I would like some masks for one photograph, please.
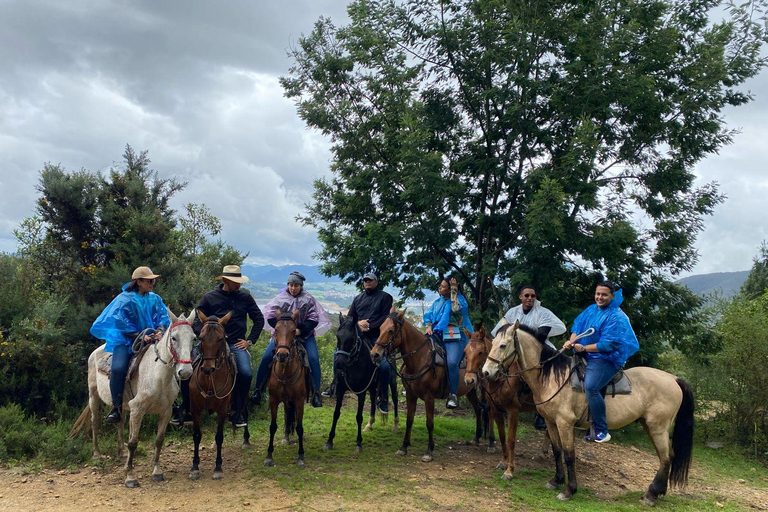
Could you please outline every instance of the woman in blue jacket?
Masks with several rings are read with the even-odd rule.
[[[587,359],[587,367],[585,375],[585,390],[594,425],[594,441],[601,443],[610,441],[611,437],[608,431],[605,402],[600,391],[624,365],[629,357],[638,351],[639,343],[627,316],[620,308],[623,301],[622,291],[609,281],[604,281],[597,285],[595,292],[595,303],[587,308],[575,319],[570,340],[565,343],[564,348],[571,348],[578,353],[584,353]],[[590,328],[596,329],[593,334],[576,342],[575,338]],[[586,440],[591,440],[589,433]]]

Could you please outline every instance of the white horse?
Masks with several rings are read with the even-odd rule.
[[[133,458],[137,446],[140,427],[145,414],[159,414],[153,462],[152,481],[163,481],[163,474],[159,467],[159,458],[166,429],[172,414],[172,405],[179,392],[178,380],[188,379],[192,373],[192,353],[195,337],[191,324],[195,314],[194,309],[187,318],[178,318],[168,309],[171,325],[160,340],[146,352],[137,369],[126,384],[121,419],[117,426],[117,443],[118,459],[123,456],[124,443],[123,434],[125,419],[125,411],[130,410],[130,422],[128,446],[129,452],[125,467],[126,471],[125,485],[130,488],[139,487],[139,482],[133,472]],[[103,344],[92,352],[88,360],[88,379],[89,401],[84,410],[73,426],[70,435],[74,435],[90,423],[93,442],[93,459],[98,460],[100,456],[97,438],[101,402],[111,406],[112,402],[108,375],[101,373],[98,369],[103,360],[109,356]]]

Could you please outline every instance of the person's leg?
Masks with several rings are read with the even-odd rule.
[[[254,390],[250,400],[252,405],[260,405],[262,393],[267,383],[269,371],[274,357],[275,347],[275,340],[271,339],[264,351],[261,358],[256,374]]]
[[[391,367],[388,358],[384,356],[379,364],[379,370],[377,396],[378,394],[377,405],[378,410],[382,413],[388,413],[388,404],[389,384],[391,371]]]
[[[319,389],[321,381],[321,372],[319,360],[319,354],[316,341],[314,336],[311,335],[304,340],[304,346],[308,357],[314,390],[311,404],[314,407],[322,407],[323,404]]]
[[[459,366],[463,355],[465,343],[464,340],[458,340],[445,343],[446,357],[446,363],[449,379],[450,395],[446,404],[447,408],[456,408],[458,405],[456,396],[458,389],[460,371]]]
[[[606,411],[604,398],[600,391],[610,380],[618,370],[617,366],[612,362],[602,359],[589,359],[585,376],[585,390],[590,410],[592,414],[594,427],[595,435],[608,433],[608,429],[606,417]]]
[[[230,345],[230,350],[234,356],[237,369],[237,374],[235,388],[233,394],[231,409],[235,412],[234,420],[239,420],[238,416],[242,416],[242,412],[250,389],[253,376],[250,353],[245,349],[240,349]],[[241,425],[245,422],[240,422]]]
[[[130,350],[128,345],[119,345],[113,348],[112,357],[110,379],[110,389],[113,407],[107,417],[107,421],[111,423],[117,423],[120,421],[123,402],[123,394],[128,367],[130,359]]]

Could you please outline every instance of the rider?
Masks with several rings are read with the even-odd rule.
[[[251,403],[260,404],[262,391],[267,382],[268,374],[274,357],[275,345],[274,328],[278,322],[277,309],[283,314],[289,314],[299,309],[299,314],[296,324],[296,335],[302,342],[307,353],[314,387],[312,402],[312,407],[322,407],[322,400],[319,393],[321,374],[318,351],[315,336],[320,336],[329,330],[331,326],[330,320],[324,308],[313,296],[303,289],[305,278],[301,273],[294,271],[288,276],[287,287],[281,290],[276,297],[269,301],[265,307],[265,317],[273,334],[269,344],[264,351],[257,371],[256,384]]]
[[[458,405],[457,397],[461,360],[468,340],[464,331],[474,332],[468,313],[468,305],[466,300],[460,292],[455,278],[442,278],[438,288],[439,296],[423,316],[423,322],[426,327],[425,334],[429,336],[435,334],[441,337],[444,343],[446,354],[446,365],[449,379],[450,393],[446,403],[446,408],[455,409]]]
[[[524,285],[519,288],[520,305],[509,309],[490,333],[493,337],[502,325],[502,321],[506,319],[508,323],[513,324],[518,320],[521,324],[538,330],[539,336],[559,336],[565,332],[566,328],[563,322],[547,308],[543,307],[537,297],[537,293],[534,287],[530,285]],[[536,412],[534,424],[537,430],[546,430],[546,424],[542,416]],[[552,349],[556,348],[547,338],[546,342]]]
[[[624,365],[629,357],[638,351],[639,343],[626,315],[620,308],[623,301],[622,290],[613,283],[606,280],[597,285],[595,292],[595,303],[583,311],[574,321],[571,338],[564,344],[564,348],[571,348],[578,353],[584,353],[588,362],[585,377],[585,390],[593,420],[595,442],[602,443],[610,441],[611,437],[608,431],[605,403],[601,390]],[[595,332],[577,342],[576,337],[590,328],[594,328]],[[585,440],[593,440],[588,433]]]
[[[232,315],[225,328],[229,350],[234,355],[237,368],[236,382],[232,393],[231,412],[231,420],[234,427],[238,428],[247,426],[243,413],[251,383],[253,374],[250,354],[247,349],[257,341],[264,326],[264,318],[255,300],[247,290],[241,289],[241,285],[249,281],[248,277],[242,275],[240,265],[228,265],[223,268],[222,275],[215,279],[223,281],[218,287],[202,296],[196,308],[207,316],[223,317],[232,310]],[[178,412],[179,416],[171,421],[175,424],[186,423],[186,419],[189,414],[189,381],[182,381],[182,406]],[[192,327],[198,337],[203,325],[196,315]],[[252,321],[253,325],[247,339],[246,337],[248,316]]]
[[[122,291],[102,312],[94,322],[90,329],[92,335],[106,342],[104,351],[112,354],[110,381],[110,389],[113,407],[106,417],[107,423],[120,423],[124,388],[134,340],[142,332],[146,331],[143,337],[143,341],[159,340],[170,324],[167,309],[160,296],[152,291],[159,274],[154,274],[149,267],[141,266],[134,270],[130,281],[123,286]]]
[[[378,338],[380,331],[380,327],[387,318],[393,303],[393,297],[388,293],[378,288],[378,276],[373,272],[367,272],[363,277],[363,292],[355,296],[349,310],[348,314],[356,323],[362,337],[369,341],[372,347]],[[379,388],[377,394],[377,409],[385,415],[388,411],[388,386],[390,379],[390,365],[388,360],[385,356],[379,364]]]

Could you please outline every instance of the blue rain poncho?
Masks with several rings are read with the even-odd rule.
[[[143,296],[134,291],[125,291],[130,282],[122,287],[122,292],[106,307],[95,321],[90,329],[91,334],[95,337],[106,342],[105,351],[111,353],[117,345],[128,345],[130,350],[133,342],[138,333],[148,328],[164,330],[170,325],[170,320],[165,306],[160,296],[152,292],[147,293]]]
[[[431,323],[433,331],[444,332],[450,322],[451,310],[451,299],[440,296],[437,300],[434,301],[429,309],[423,316],[423,325]],[[470,332],[474,332],[471,321],[468,314],[468,303],[461,293],[457,293],[457,297],[460,309],[460,313],[463,320],[461,324],[461,328],[465,328]],[[462,337],[464,336],[462,329]]]
[[[620,308],[624,298],[620,288],[615,294],[613,299],[606,307],[601,308],[594,304],[585,309],[575,320],[571,332],[578,334],[582,333],[591,327],[595,329],[595,333],[588,337],[580,339],[582,345],[596,344],[598,352],[586,352],[586,358],[591,359],[600,358],[610,360],[622,368],[628,359],[639,350],[639,344],[636,336],[625,313]]]

